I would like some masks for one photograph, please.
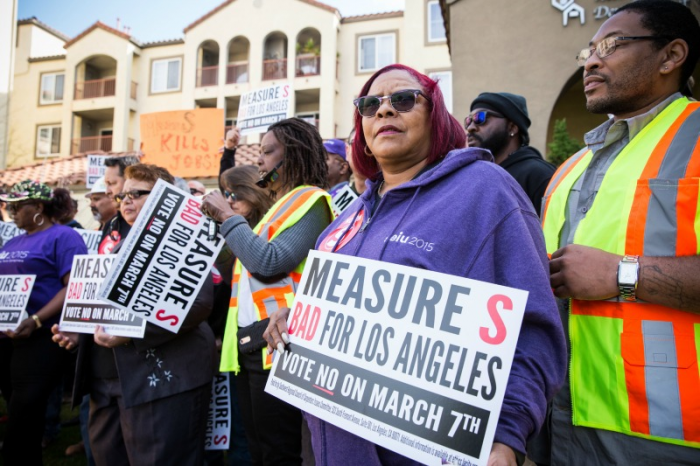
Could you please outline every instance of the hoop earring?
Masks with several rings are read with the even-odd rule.
[[[366,156],[370,157],[374,155],[373,154],[369,148],[370,147],[366,146],[364,148],[364,152]]]
[[[33,222],[38,226],[42,226],[45,222],[45,220],[43,216],[39,213],[38,212],[34,215],[33,220]],[[37,222],[37,216],[41,218],[41,223]]]

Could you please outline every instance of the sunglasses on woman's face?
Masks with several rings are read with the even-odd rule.
[[[225,198],[230,200],[230,201],[234,202],[237,200],[236,195],[235,193],[231,192],[225,190],[224,193]]]
[[[488,117],[503,118],[505,117],[494,112],[486,111],[478,111],[466,117],[464,125],[465,129],[472,123],[477,126],[480,126],[486,123]]]
[[[7,205],[7,211],[12,215],[16,214],[19,210],[25,206],[30,205],[33,203],[31,202],[8,202]]]
[[[118,194],[113,197],[117,202],[121,202],[127,197],[132,200],[138,199],[142,197],[151,193],[151,190],[134,190],[130,191],[124,192]]]
[[[407,112],[414,108],[418,95],[423,96],[426,100],[430,101],[426,95],[421,90],[402,90],[387,96],[368,96],[360,97],[354,100],[354,104],[357,108],[361,116],[369,118],[375,116],[381,105],[383,100],[388,99],[393,109],[400,113]]]

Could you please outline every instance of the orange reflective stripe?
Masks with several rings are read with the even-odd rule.
[[[635,255],[643,255],[644,251],[644,241],[648,207],[652,192],[649,183],[649,179],[640,179],[637,184],[628,222],[625,249],[625,253]]]
[[[263,225],[267,228],[268,234],[267,240],[270,241],[275,234],[278,228],[299,208],[308,201],[311,197],[315,195],[315,190],[309,189],[296,198],[291,204],[285,202],[283,204],[286,210],[270,224]],[[274,216],[268,217],[273,219]]]
[[[691,158],[686,168],[685,177],[700,177],[700,135],[697,140],[692,153]]]
[[[698,251],[697,237],[695,229],[695,222],[697,213],[698,197],[700,186],[698,182],[698,178],[687,178],[679,180],[679,185],[677,190],[676,209],[677,234],[676,241],[676,256],[687,256],[696,255]]]
[[[589,150],[585,148],[573,156],[572,156],[569,163],[565,162],[556,170],[550,181],[550,182],[545,191],[546,202],[544,208],[541,224],[544,226],[549,204],[552,198],[551,194],[557,189],[559,185],[568,175],[579,162],[584,158],[583,155]],[[576,158],[579,154],[581,155],[577,158]]]
[[[289,275],[296,284],[298,284],[300,283],[302,274],[298,272],[293,271],[289,273]]]
[[[263,320],[269,317],[269,314],[265,304],[264,305],[264,300],[270,297],[274,298],[277,304],[278,308],[288,307],[286,298],[286,294],[293,293],[293,291],[290,286],[283,286],[285,287],[265,288],[252,293],[253,302],[257,307],[260,313],[260,320]]]
[[[232,297],[230,298],[229,307],[236,307],[238,306],[237,301],[237,297]]]
[[[629,403],[629,417],[630,427],[632,431],[650,435],[648,400],[646,394],[645,365],[644,343],[641,325],[641,320],[635,320],[625,319],[623,326],[623,332],[621,346],[623,358],[629,363],[625,365],[625,379]]]
[[[697,392],[700,382],[700,373],[697,366],[698,362],[696,358],[694,364],[687,368],[681,367],[685,364],[680,364],[677,373],[679,389],[680,402],[682,409],[683,416],[682,416],[684,439],[689,441],[700,442],[700,422],[698,422],[700,415],[700,397]],[[674,325],[674,333],[678,355],[697,355],[696,345],[694,337],[694,325],[690,325],[686,323],[683,325]]]

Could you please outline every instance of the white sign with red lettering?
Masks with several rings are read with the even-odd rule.
[[[311,251],[288,320],[291,343],[283,354],[276,354],[266,391],[312,415],[395,452],[426,464],[486,465],[495,433],[519,334],[528,292],[432,271],[326,252]]]
[[[17,327],[27,316],[26,308],[36,279],[36,275],[0,275],[0,331],[15,330]]]
[[[117,256],[116,262],[105,279],[99,295],[100,299],[130,312],[172,332],[177,333],[197,297],[198,293],[210,272],[215,259],[225,242],[219,233],[210,234],[210,219],[201,212],[201,200],[162,180],[157,181]]]

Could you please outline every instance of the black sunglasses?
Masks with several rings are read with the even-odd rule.
[[[127,197],[132,200],[138,199],[145,195],[151,194],[151,190],[131,190],[133,191],[123,192],[115,195],[114,198],[117,202],[121,202]]]
[[[429,102],[431,101],[421,90],[401,90],[387,96],[366,96],[357,98],[353,102],[361,116],[369,118],[375,116],[380,107],[383,100],[388,98],[392,108],[401,113],[410,111],[415,105],[417,100],[418,94],[422,96]]]
[[[190,188],[190,194],[193,195],[203,195],[206,193],[198,189],[194,188]]]
[[[486,123],[488,117],[505,118],[505,117],[496,113],[488,111],[478,111],[466,117],[464,125],[465,129],[472,123],[477,126],[480,126]]]
[[[235,202],[236,200],[236,194],[232,192],[225,190],[224,193],[225,198],[230,199],[230,200]]]
[[[33,204],[35,202],[7,202],[7,209],[8,213],[13,214],[14,214],[19,211],[19,210],[25,206]]]

